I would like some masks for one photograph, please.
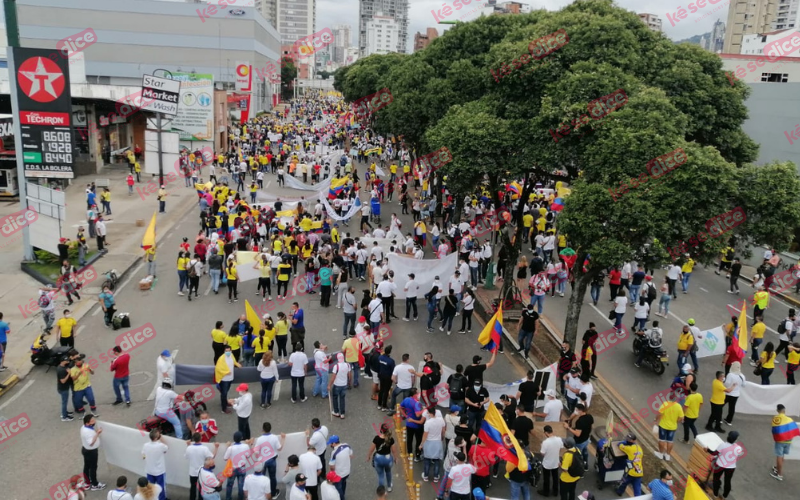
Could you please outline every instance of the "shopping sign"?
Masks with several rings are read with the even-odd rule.
[[[177,115],[179,97],[180,95],[180,81],[156,77],[152,75],[143,75],[142,91],[141,95],[142,103],[141,110],[146,110],[154,112],[158,112],[173,116]]]
[[[13,88],[16,92],[18,107],[13,110],[15,120],[19,120],[21,131],[21,146],[17,144],[17,151],[22,152],[25,173],[25,177],[63,178],[68,179],[74,178],[73,167],[73,133],[71,124],[72,112],[69,72],[69,61],[62,58],[51,58],[52,50],[13,47],[14,66],[10,72]]]

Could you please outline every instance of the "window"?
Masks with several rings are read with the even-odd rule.
[[[762,73],[761,78],[761,82],[784,83],[788,83],[788,74],[774,73]]]

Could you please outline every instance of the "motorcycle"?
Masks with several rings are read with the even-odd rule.
[[[662,375],[665,371],[666,367],[669,363],[669,357],[667,351],[661,348],[660,342],[658,345],[652,345],[649,339],[641,332],[637,332],[633,342],[633,352],[638,358],[643,348],[645,353],[642,357],[642,362],[650,366],[653,371],[658,375]]]
[[[48,372],[50,367],[57,366],[64,357],[71,357],[72,348],[68,346],[62,346],[58,345],[51,348],[47,345],[48,333],[42,333],[37,339],[31,347],[31,362],[37,366],[48,366]]]

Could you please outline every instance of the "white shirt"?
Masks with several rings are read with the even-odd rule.
[[[333,386],[344,387],[348,385],[348,374],[350,373],[351,369],[350,365],[346,362],[342,362],[336,364],[333,369],[333,373],[335,373],[335,375]]]
[[[744,454],[743,448],[737,443],[732,443],[724,442],[719,445],[715,451],[718,452],[716,460],[716,466],[720,468],[731,469],[735,469],[738,461]]]
[[[635,306],[635,319],[646,319],[650,308],[649,304],[645,301],[644,304],[637,302]]]
[[[544,248],[545,251],[549,250],[553,250],[555,246],[555,237],[554,235],[550,235],[546,237],[545,237],[543,242]]]
[[[267,494],[271,492],[271,484],[269,478],[262,474],[258,475],[252,474],[246,476],[244,482],[244,486],[243,488],[247,495],[248,500],[266,500]]]
[[[302,490],[299,489],[295,483],[291,487],[290,493],[289,500],[306,500],[306,493]]]
[[[386,232],[382,229],[379,227],[380,228],[376,228],[373,232],[373,237],[378,238],[386,238]],[[380,248],[376,246],[373,250],[373,252],[375,248]]]
[[[228,366],[229,371],[227,375],[223,376],[222,381],[233,381],[234,367],[234,358],[231,352],[231,355],[223,354],[225,361]]]
[[[263,434],[256,439],[253,449],[260,461],[265,461],[277,456],[278,451],[282,449],[279,436],[272,434]]]
[[[406,363],[401,363],[395,367],[392,375],[397,377],[397,387],[402,390],[406,390],[411,388],[413,384],[413,368],[410,364]]]
[[[419,291],[419,285],[414,279],[410,279],[406,284],[404,288],[404,293],[405,291],[406,298],[417,298]]]
[[[279,378],[277,364],[273,359],[269,366],[263,366],[263,359],[259,361],[257,369],[260,373],[260,377],[263,381],[272,378],[273,378],[277,381]]]
[[[676,280],[679,276],[681,273],[681,269],[678,265],[673,265],[668,269],[667,274],[668,279]]]
[[[198,478],[198,482],[202,493],[210,493],[217,486],[221,484],[219,479],[217,479],[213,472],[201,468]]]
[[[437,300],[441,299],[442,296],[444,292],[443,287],[440,281],[439,280],[435,280],[432,284],[431,288],[432,290],[434,286],[438,287],[438,291],[436,295]]]
[[[541,447],[541,452],[543,455],[542,465],[544,469],[552,470],[559,468],[559,462],[560,450],[564,448],[562,439],[556,436],[551,436],[543,441]]]
[[[442,431],[446,426],[444,419],[439,416],[434,417],[436,418],[427,418],[424,425],[424,431],[428,433],[427,441],[442,441]]]
[[[475,299],[470,295],[469,294],[465,294],[463,298],[464,310],[472,310],[474,309],[474,305]]]
[[[785,327],[785,332],[781,334],[779,334],[779,340],[784,341],[789,341],[789,334],[793,331],[794,327],[794,324],[790,319],[786,318],[785,320],[784,329]]]
[[[89,450],[93,450],[98,448],[100,444],[100,438],[98,437],[94,444],[90,444],[97,434],[95,430],[84,425],[81,428],[80,435],[83,448]]]
[[[587,397],[586,404],[587,408],[590,406],[593,393],[593,386],[591,382],[584,383],[582,381],[579,386],[580,393],[585,393]]]
[[[184,456],[187,460],[189,464],[189,475],[193,477],[197,477],[204,464],[206,458],[213,458],[214,454],[210,451],[206,445],[202,444],[192,444],[187,447]]]
[[[366,203],[362,206],[361,211],[362,216],[369,216],[370,212],[370,207],[369,203]],[[310,482],[310,477],[309,480]]]
[[[251,414],[253,406],[252,399],[252,394],[248,392],[238,398],[234,399],[233,407],[236,412],[237,416],[243,418],[248,418]]]
[[[448,289],[453,289],[456,295],[462,292],[462,282],[459,277],[453,276],[448,283]]]
[[[625,263],[621,271],[621,279],[629,279],[629,278],[631,274],[631,264],[629,263]]]
[[[315,362],[315,370],[323,370],[327,371],[328,365],[328,356],[326,352],[320,349],[315,349],[313,357]]]
[[[134,500],[130,493],[128,493],[125,491],[120,491],[117,489],[109,491],[107,496],[107,500]],[[70,496],[67,500],[70,500],[74,497]],[[78,499],[77,494],[74,498]]]
[[[153,498],[157,498],[161,495],[162,490],[161,486],[157,484],[153,484]],[[142,495],[137,493],[134,497],[133,500],[146,500]]]
[[[469,266],[466,262],[462,262],[464,263],[460,264],[459,271],[460,274],[459,279],[461,281],[462,285],[467,283],[469,281],[470,273]]]
[[[544,405],[543,411],[546,415],[544,422],[560,422],[561,412],[563,408],[563,405],[560,400],[556,399],[546,401],[548,402]]]
[[[349,476],[351,472],[351,458],[353,455],[353,450],[349,445],[342,443],[332,452],[331,457],[330,464],[335,471],[340,477],[345,478]]]
[[[173,391],[159,386],[156,390],[155,399],[155,413],[167,413],[171,412],[175,401],[178,395]]]
[[[166,464],[165,457],[168,449],[167,445],[159,441],[151,441],[143,445],[142,452],[145,462],[145,473],[149,475],[158,476],[166,473]]]
[[[238,443],[234,443],[225,451],[223,459],[226,460],[231,459],[233,467],[237,467],[246,468],[247,466],[248,458],[250,454],[250,449],[249,445],[243,442]]]
[[[376,293],[380,293],[384,297],[391,297],[396,290],[398,286],[393,282],[388,280],[384,280],[378,284],[376,289]]]
[[[372,270],[372,282],[380,284],[383,280],[384,276],[384,271],[381,266],[377,266],[376,261],[372,263],[374,266]]]
[[[327,445],[327,440],[329,435],[329,431],[327,427],[323,425],[318,429],[313,431],[309,439],[309,444],[315,448],[317,455],[321,455],[325,452]]]
[[[370,254],[371,256],[375,256],[377,260],[382,260],[384,255],[382,248],[379,246],[373,246],[370,250]]]
[[[306,355],[302,351],[292,353],[289,357],[289,363],[292,364],[290,375],[293,377],[305,377],[305,366],[308,360]]]
[[[415,251],[414,255],[414,259],[418,260],[422,260],[424,257],[424,251],[420,248],[419,248]]]
[[[745,384],[745,378],[743,374],[728,373],[724,380],[724,384],[726,388],[730,388],[737,384],[735,388],[730,392],[726,394],[732,397],[739,397],[740,395],[742,386]]]
[[[376,323],[381,321],[381,314],[383,311],[383,305],[380,299],[375,298],[368,304],[369,318],[370,322]]]
[[[452,467],[448,477],[452,479],[451,491],[461,495],[467,495],[470,493],[471,477],[477,470],[473,465],[466,463],[462,464],[458,464]]]
[[[576,377],[569,377],[566,382],[567,387],[580,390],[582,384],[579,377],[575,376]],[[568,399],[577,399],[579,395],[569,390],[566,390],[566,395]]]
[[[615,305],[615,313],[625,313],[628,299],[624,296],[619,296],[614,299]]]
[[[307,477],[306,486],[316,486],[318,483],[318,473],[322,468],[322,463],[318,455],[310,451],[299,455],[299,467],[302,473]]]

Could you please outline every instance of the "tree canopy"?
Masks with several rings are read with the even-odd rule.
[[[640,256],[644,245],[656,242],[656,247],[674,247],[697,236],[711,219],[740,206],[747,217],[744,223],[724,235],[689,247],[694,259],[703,262],[711,261],[735,234],[740,242],[764,244],[785,250],[800,222],[800,183],[794,163],[753,166],[759,148],[742,130],[749,88],[739,80],[733,86],[724,75],[720,57],[689,44],[676,45],[660,33],[649,30],[634,13],[614,6],[611,0],[591,0],[573,3],[557,12],[540,10],[524,15],[492,16],[454,26],[422,51],[409,55],[371,56],[337,72],[333,84],[349,102],[388,87],[394,100],[376,113],[372,126],[380,133],[402,135],[423,154],[446,146],[454,158],[440,170],[448,178],[448,187],[463,197],[487,175],[492,186],[529,174],[547,180],[555,169],[566,171],[572,191],[556,224],[578,254],[576,281],[565,330],[568,339],[573,341],[587,283],[600,270]],[[625,100],[603,118],[591,115],[598,99],[621,94]],[[544,41],[545,46],[562,29],[567,41],[539,59],[526,56]],[[654,165],[658,158],[677,151],[683,162],[662,176]],[[585,274],[579,264],[591,255],[589,270]]]

